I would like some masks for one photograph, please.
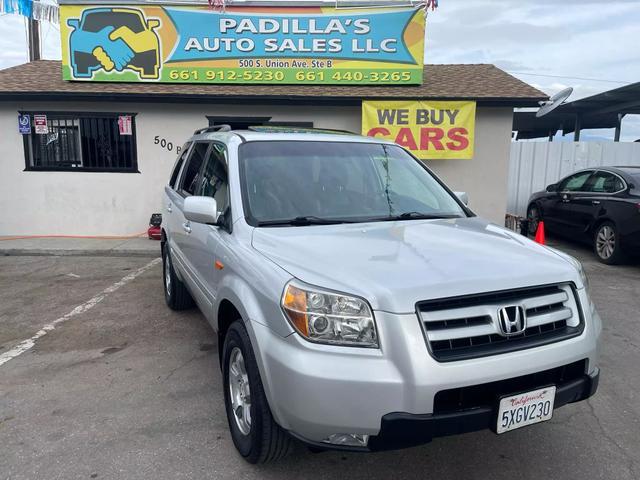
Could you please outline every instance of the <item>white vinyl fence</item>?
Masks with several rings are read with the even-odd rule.
[[[525,216],[531,194],[543,190],[549,185],[557,182],[564,177],[580,169],[601,166],[640,166],[640,143],[588,142],[512,142],[510,156],[507,213]]]

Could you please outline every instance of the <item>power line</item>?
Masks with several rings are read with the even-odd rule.
[[[599,79],[580,77],[576,77],[557,75],[539,74],[524,72],[506,71],[509,73],[519,75],[524,75],[541,77],[545,77],[563,79],[579,80],[586,81],[590,81],[607,83],[624,84],[629,84],[634,82],[622,81],[617,81],[611,80]]]

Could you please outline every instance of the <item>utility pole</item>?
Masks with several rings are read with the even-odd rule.
[[[28,21],[28,30],[29,52],[29,61],[32,62],[41,59],[40,42],[40,34],[39,21],[29,18]]]

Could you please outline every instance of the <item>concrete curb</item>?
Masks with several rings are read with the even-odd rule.
[[[131,257],[156,258],[161,256],[160,246],[157,251],[141,250],[69,250],[47,249],[0,249],[0,256],[73,256],[96,257]]]

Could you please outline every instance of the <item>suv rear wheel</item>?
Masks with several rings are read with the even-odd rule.
[[[177,277],[172,263],[169,246],[165,245],[163,249],[163,279],[165,299],[166,303],[172,310],[179,311],[188,309],[194,306],[194,302],[184,283]]]
[[[230,326],[225,338],[222,357],[225,406],[232,438],[239,453],[249,462],[255,464],[272,462],[284,457],[291,451],[292,439],[274,420],[265,395],[255,357],[247,331],[241,320],[237,320]]]

